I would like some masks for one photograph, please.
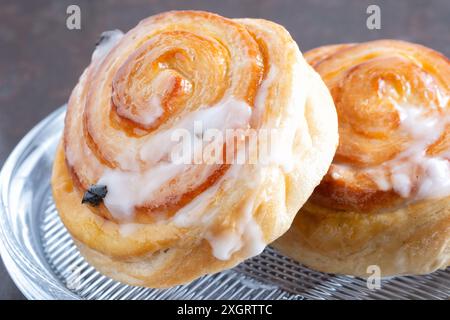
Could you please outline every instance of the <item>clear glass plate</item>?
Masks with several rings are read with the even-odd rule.
[[[11,276],[24,295],[31,299],[450,299],[450,268],[426,276],[400,277],[382,280],[381,289],[375,290],[368,289],[365,280],[352,277],[331,275],[313,271],[280,254],[269,247],[261,255],[243,263],[233,269],[199,279],[189,284],[164,290],[158,290],[124,285],[101,275],[83,260],[59,218],[53,203],[50,186],[51,168],[56,147],[61,135],[65,110],[64,106],[54,112],[41,122],[23,138],[7,160],[0,175],[0,253]]]

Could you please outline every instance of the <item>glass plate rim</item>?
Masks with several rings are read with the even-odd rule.
[[[45,132],[49,124],[65,112],[67,104],[64,104],[52,112],[39,122],[22,138],[9,155],[3,165],[0,171],[0,254],[6,269],[14,283],[27,299],[81,299],[76,294],[57,284],[55,279],[45,276],[39,267],[34,266],[33,262],[20,251],[14,248],[14,243],[19,243],[11,228],[8,228],[8,191],[14,171],[17,166],[18,159],[26,152],[34,138]],[[46,286],[45,290],[42,286]]]
[[[15,205],[17,201],[15,195],[23,193],[22,187],[26,189],[26,184],[22,178],[34,177],[28,174],[27,167],[33,165],[33,158],[45,156],[50,162],[52,158],[52,153],[41,153],[41,145],[46,143],[47,137],[50,144],[56,144],[60,138],[66,107],[65,104],[51,113],[32,128],[19,142],[7,158],[0,172],[0,253],[6,269],[19,290],[29,299],[49,299],[80,300],[86,297],[68,289],[64,284],[64,280],[56,276],[52,271],[39,256],[26,254],[32,250],[38,250],[33,246],[29,246],[31,242],[23,241],[23,234],[20,227],[28,230],[28,223],[15,225],[15,217],[22,214],[20,206]],[[51,162],[50,163],[46,170],[51,170]],[[380,292],[381,299],[387,299]],[[31,223],[30,230],[33,230],[33,220]],[[49,184],[46,191],[51,192]],[[429,294],[436,296],[434,291]],[[24,211],[25,216],[29,211]],[[374,299],[373,295],[368,299]],[[395,293],[389,292],[391,296]],[[418,296],[418,292],[413,295]],[[359,299],[355,295],[354,299]]]

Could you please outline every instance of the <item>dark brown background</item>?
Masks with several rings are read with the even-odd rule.
[[[258,17],[272,20],[286,26],[303,51],[325,44],[344,42],[355,42],[383,38],[401,39],[425,44],[450,56],[450,0],[393,0],[389,1],[365,0],[303,0],[205,0],[187,1],[165,0],[156,1],[146,0],[88,1],[80,0],[61,1],[43,0],[33,1],[1,0],[0,5],[0,167],[23,135],[50,112],[65,102],[83,69],[88,63],[96,41],[102,31],[116,28],[128,30],[144,17],[167,10],[184,9],[199,9],[216,12],[227,17]],[[23,297],[14,285],[0,261],[0,299],[19,299]],[[66,28],[66,9],[69,4],[77,4],[81,7],[82,29],[71,31]],[[381,9],[381,30],[367,30],[366,25],[368,4],[378,4]]]

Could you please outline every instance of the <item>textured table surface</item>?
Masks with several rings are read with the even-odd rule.
[[[116,28],[128,30],[144,17],[164,11],[179,9],[197,9],[215,12],[228,17],[252,17],[269,19],[284,25],[291,33],[303,52],[319,45],[344,42],[354,42],[385,38],[402,39],[423,44],[450,56],[450,0],[393,0],[389,1],[369,0],[226,0],[192,0],[188,1],[164,0],[119,0],[115,1],[51,0],[1,0],[0,8],[0,167],[24,134],[49,113],[65,102],[83,69],[88,63],[96,41],[102,31]],[[22,295],[15,286],[4,267],[0,261],[0,299],[23,299]],[[68,30],[66,26],[66,10],[69,4],[78,4],[81,9],[81,30]],[[366,10],[369,4],[379,5],[381,12],[381,30],[369,30],[366,26]]]

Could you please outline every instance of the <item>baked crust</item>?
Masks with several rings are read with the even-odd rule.
[[[371,275],[367,267],[374,265],[379,267],[383,276],[418,274],[427,274],[439,269],[445,269],[450,263],[450,203],[448,198],[434,201],[425,201],[404,207],[396,210],[373,214],[351,211],[341,212],[324,208],[308,202],[300,211],[288,232],[273,244],[277,249],[309,267],[324,272],[367,277]]]

